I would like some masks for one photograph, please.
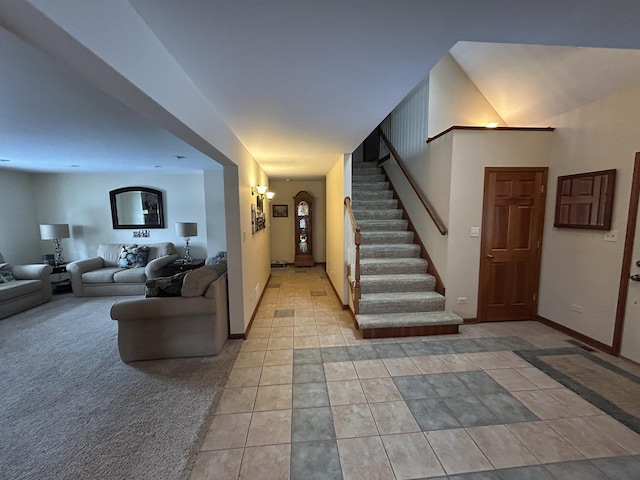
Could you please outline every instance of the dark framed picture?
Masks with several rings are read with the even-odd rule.
[[[558,177],[554,227],[591,229],[598,230],[610,230],[614,195],[616,169],[561,176]]]
[[[288,205],[273,205],[272,207],[273,217],[288,217]]]

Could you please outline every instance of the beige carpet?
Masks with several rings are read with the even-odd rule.
[[[174,479],[187,478],[213,411],[240,347],[241,341],[228,341],[222,353],[216,357],[139,362],[127,365],[121,362],[117,350],[117,324],[109,318],[110,305],[119,298],[76,298],[67,294],[55,296],[52,302],[0,321],[0,478],[13,479]]]

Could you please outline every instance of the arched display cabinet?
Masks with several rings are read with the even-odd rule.
[[[313,198],[307,191],[301,191],[293,198],[294,200],[295,240],[294,238],[295,248],[295,256],[294,265],[297,267],[305,267],[314,266],[312,228]]]

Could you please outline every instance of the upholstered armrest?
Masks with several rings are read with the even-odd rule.
[[[165,267],[173,262],[178,259],[178,254],[170,254],[155,259],[148,262],[145,268],[145,273],[148,279],[152,279],[161,276],[160,271]]]
[[[15,278],[19,280],[40,280],[46,283],[49,283],[49,276],[53,270],[52,266],[44,264],[33,264],[31,265],[17,265],[12,267],[12,271]]]
[[[178,319],[190,316],[207,315],[212,315],[216,313],[216,304],[215,300],[201,296],[201,297],[186,298],[182,297],[164,297],[142,298],[127,300],[121,300],[112,305],[110,313],[112,319],[120,321],[136,321],[144,319],[150,319],[156,321],[165,318],[174,318]]]
[[[95,257],[93,258],[85,259],[72,262],[67,265],[66,269],[70,274],[72,278],[75,276],[80,277],[83,273],[105,267],[103,258],[99,257]]]

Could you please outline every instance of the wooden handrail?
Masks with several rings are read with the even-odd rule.
[[[384,142],[408,181],[437,228],[441,235],[447,235],[447,229],[443,222],[431,204],[422,192],[406,167],[404,162],[394,147],[390,142],[380,127],[378,127],[378,133]]]
[[[359,314],[359,302],[361,294],[360,279],[360,254],[361,234],[361,230],[356,221],[353,211],[350,197],[345,197],[344,202],[346,208],[349,216],[354,236],[355,252],[354,279],[353,291],[354,313]]]

